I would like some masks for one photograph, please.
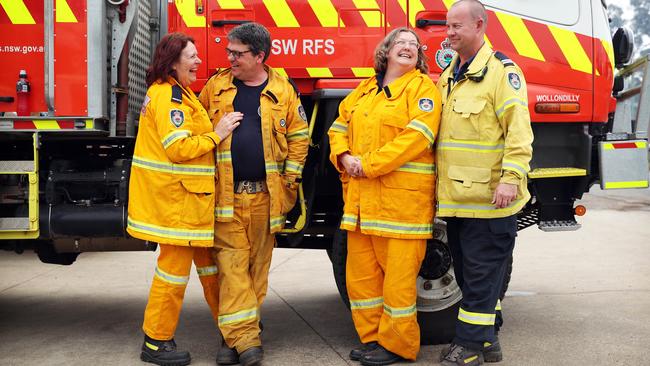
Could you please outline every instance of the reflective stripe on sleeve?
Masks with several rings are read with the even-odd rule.
[[[459,307],[458,320],[466,323],[476,325],[480,325],[491,326],[495,324],[495,317],[496,317],[494,313],[484,313],[470,312],[463,309]]]
[[[127,222],[128,228],[141,233],[152,235],[160,237],[181,240],[212,240],[214,235],[213,230],[195,230],[175,228],[164,227],[146,223],[134,220],[130,217],[128,217]]]
[[[396,169],[395,171],[408,172],[412,173],[427,174],[431,175],[435,174],[436,169],[436,165],[432,163],[409,162]]]
[[[285,172],[290,173],[301,174],[303,170],[304,166],[303,165],[288,159],[286,160],[285,161]]]
[[[155,272],[155,277],[164,282],[174,285],[178,285],[183,286],[187,285],[189,280],[189,276],[178,276],[167,273],[158,267],[156,267]]]
[[[381,308],[383,305],[383,297],[374,297],[376,298],[362,299],[350,299],[350,309],[354,311],[355,310],[359,310],[377,308]]]
[[[286,220],[285,216],[276,216],[270,218],[270,229],[272,230],[276,228],[281,227],[285,224]]]
[[[305,139],[309,137],[309,130],[308,128],[304,128],[287,134],[286,137],[288,141],[293,141]]]
[[[514,171],[519,173],[521,177],[526,177],[528,173],[528,169],[524,166],[518,162],[510,160],[505,160],[504,158],[502,165],[502,169]]]
[[[196,268],[198,276],[201,277],[206,276],[215,275],[218,273],[218,269],[216,265],[211,265],[213,266],[198,267]]]
[[[336,121],[331,125],[330,130],[337,132],[346,134],[348,130],[348,125],[338,121]]]
[[[161,172],[172,174],[194,175],[209,176],[213,176],[215,172],[215,166],[196,165],[178,164],[156,161],[137,156],[133,156],[132,165],[144,169]]]
[[[165,136],[161,141],[163,148],[167,149],[170,146],[177,140],[189,137],[192,135],[190,131],[186,130],[174,130]]]
[[[384,307],[384,313],[388,315],[389,317],[394,318],[402,318],[412,316],[416,314],[417,312],[416,304],[406,307],[392,307],[384,303],[383,309]]]
[[[218,316],[218,322],[219,326],[237,323],[243,322],[248,320],[257,318],[258,313],[256,308],[252,308],[229,314],[226,314]]]
[[[501,117],[505,112],[508,109],[513,107],[517,105],[523,106],[523,107],[527,108],[528,105],[527,105],[526,101],[518,97],[513,96],[508,98],[496,108],[495,113],[497,117]]]
[[[434,144],[435,140],[435,135],[431,129],[424,123],[420,121],[414,119],[407,124],[406,128],[410,128],[415,130],[423,134],[425,137],[430,143],[430,144]]]

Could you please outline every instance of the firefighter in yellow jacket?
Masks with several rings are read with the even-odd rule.
[[[216,324],[218,320],[218,289],[216,277],[217,269],[212,258],[214,194],[214,148],[239,124],[236,119],[220,122],[214,129],[207,113],[189,87],[196,79],[196,71],[201,62],[192,38],[180,33],[173,33],[164,37],[157,46],[152,64],[147,73],[148,91],[142,107],[130,178],[127,232],[134,237],[159,243],[160,252],[145,313],[143,329],[145,334],[141,360],[161,365],[186,365],[190,363],[190,352],[176,350],[174,336],[193,260]]]
[[[475,0],[461,0],[451,7],[447,16],[447,34],[452,47],[458,53],[441,75],[438,84],[443,103],[442,120],[437,148],[438,184],[438,216],[447,220],[447,232],[457,280],[463,295],[456,326],[456,335],[450,348],[443,351],[442,364],[472,366],[502,360],[502,354],[497,335],[499,323],[500,297],[505,268],[513,250],[517,227],[516,215],[530,198],[526,179],[532,152],[532,136],[525,81],[520,69],[507,57],[499,52],[495,52],[483,41],[488,19],[483,5]]]
[[[340,227],[347,231],[347,249],[346,280],[354,324],[363,346],[350,352],[350,359],[360,361],[364,365],[387,365],[404,359],[415,360],[420,348],[420,333],[417,321],[416,297],[416,279],[426,251],[426,239],[432,238],[435,173],[433,146],[438,130],[441,109],[440,94],[427,74],[428,69],[418,36],[411,29],[399,28],[390,33],[378,46],[375,55],[375,68],[377,75],[364,81],[343,100],[339,108],[339,115],[329,130],[331,152],[330,159],[340,173],[343,184],[344,212]]]
[[[289,81],[264,63],[269,55],[271,42],[269,32],[261,24],[249,23],[233,28],[229,33],[226,51],[232,67],[219,72],[208,81],[199,98],[215,121],[221,118],[228,119],[234,114],[243,113],[243,119],[233,134],[219,145],[217,153],[217,192],[215,238],[215,258],[220,270],[219,283],[221,296],[219,303],[219,325],[225,342],[217,355],[217,364],[241,364],[246,366],[259,364],[263,357],[259,332],[260,308],[267,292],[268,274],[276,233],[283,228],[286,213],[293,208],[308,147],[308,130],[305,113],[296,90]]]

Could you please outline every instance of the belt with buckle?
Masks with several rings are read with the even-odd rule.
[[[260,192],[268,192],[268,188],[265,181],[249,181],[245,180],[243,181],[239,181],[234,183],[234,189],[235,193],[240,193],[245,192],[249,194],[252,194]]]

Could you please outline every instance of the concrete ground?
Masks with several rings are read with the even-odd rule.
[[[501,334],[505,360],[499,365],[648,365],[647,346],[650,332],[650,190],[608,194],[595,190],[585,202],[588,212],[580,221],[584,227],[577,232],[545,233],[531,227],[519,233],[515,254],[513,276],[504,305],[506,325]],[[0,252],[0,365],[144,365],[138,358],[142,340],[141,321],[156,257],[155,253],[85,253],[70,267],[41,264],[35,255]],[[313,250],[279,249],[274,252],[268,298],[263,308],[265,365],[353,365],[346,355],[358,342],[348,312],[339,299],[326,252]],[[180,347],[191,351],[194,365],[214,365],[214,357],[220,341],[203,298],[198,278],[194,274],[190,281],[176,339]],[[423,346],[416,365],[433,365],[442,346]]]

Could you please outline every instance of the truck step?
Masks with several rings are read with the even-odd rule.
[[[21,217],[17,218],[13,217],[4,217],[0,219],[0,231],[25,231],[30,230],[30,219],[26,217]]]
[[[15,173],[28,173],[34,171],[34,161],[26,160],[28,161],[12,160],[7,160],[3,161],[0,161],[0,174]]]
[[[568,231],[575,231],[581,228],[581,224],[578,223],[574,220],[551,220],[549,221],[540,221],[538,226],[540,230],[547,232]]]

